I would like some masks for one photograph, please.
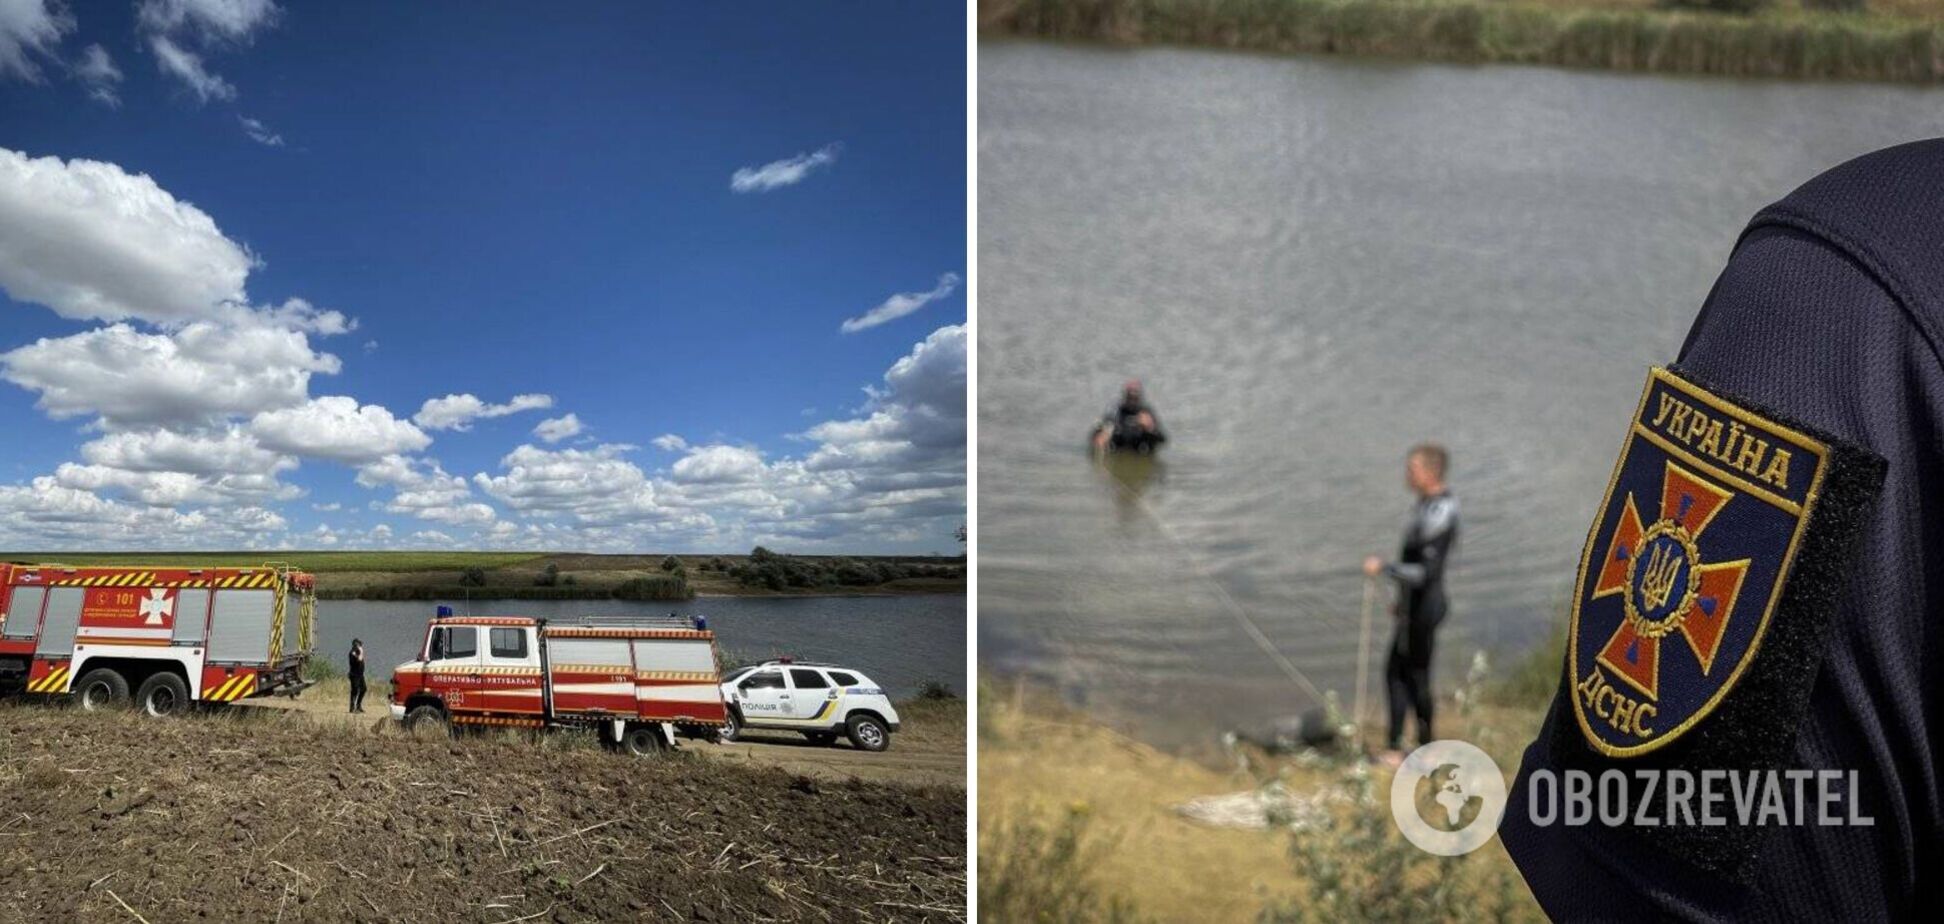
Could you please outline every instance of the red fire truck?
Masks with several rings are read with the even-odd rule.
[[[23,691],[31,696],[69,696],[84,709],[115,708],[132,701],[149,715],[170,715],[195,702],[222,703],[274,693],[294,693],[306,686],[301,669],[313,650],[315,600],[312,576],[275,563],[256,568],[108,567],[0,564],[0,690]]]
[[[583,617],[569,621],[517,617],[458,617],[444,606],[430,622],[418,657],[394,669],[390,700],[392,715],[414,729],[437,726],[504,726],[533,728],[592,727],[609,748],[645,757],[673,745],[676,735],[711,736],[725,721],[713,635],[700,617]]]

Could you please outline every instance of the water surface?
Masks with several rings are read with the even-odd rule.
[[[965,691],[965,597],[960,595],[917,595],[889,597],[712,597],[680,602],[578,601],[496,601],[475,603],[447,602],[460,613],[565,619],[580,615],[623,615],[704,614],[717,637],[718,648],[736,658],[751,660],[786,655],[808,661],[828,661],[860,670],[898,697],[910,696],[926,681],[942,681],[961,694]],[[322,656],[333,659],[340,669],[353,637],[365,641],[371,679],[381,685],[395,665],[416,656],[437,602],[319,601],[316,645]]]

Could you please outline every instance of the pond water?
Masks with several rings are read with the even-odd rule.
[[[788,654],[800,660],[833,662],[860,670],[898,697],[912,696],[925,681],[942,681],[962,696],[965,691],[966,597],[958,595],[917,595],[887,597],[712,597],[680,602],[576,601],[532,601],[448,602],[458,614],[525,616],[561,619],[582,615],[706,615],[720,650],[732,659],[749,661]],[[367,648],[370,680],[381,687],[394,665],[415,657],[437,602],[330,601],[318,601],[317,644],[320,653],[342,669],[352,638],[362,638]]]

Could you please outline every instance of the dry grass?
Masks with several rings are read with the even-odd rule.
[[[1189,798],[1249,788],[1250,781],[1177,759],[1035,698],[986,689],[980,699],[979,776],[982,871],[1000,862],[994,855],[1010,848],[1005,831],[1025,829],[1060,830],[1075,814],[1087,817],[1088,850],[1084,886],[1096,892],[1123,897],[1135,915],[1156,920],[1249,920],[1270,900],[1296,894],[1301,884],[1288,857],[1288,838],[1273,833],[1197,827],[1181,820],[1172,809]]]
[[[1125,899],[1131,917],[1158,920],[1244,920],[1264,916],[1275,919],[1317,904],[1310,894],[1318,859],[1355,873],[1391,861],[1421,878],[1428,859],[1392,830],[1386,802],[1378,801],[1379,825],[1354,811],[1353,765],[1340,760],[1309,761],[1253,755],[1248,767],[1218,768],[1169,755],[1092,722],[1023,687],[988,684],[980,697],[979,762],[982,890],[997,853],[1021,848],[1041,849],[1078,815],[1086,822],[1074,849],[1085,857],[1072,874],[1085,878],[1079,887]],[[1280,830],[1255,831],[1197,826],[1179,817],[1174,808],[1193,798],[1255,789],[1273,780],[1298,793],[1342,792],[1336,830],[1305,843]],[[1542,714],[1530,706],[1473,706],[1462,716],[1447,706],[1439,734],[1468,740],[1489,752],[1510,775]],[[1473,865],[1462,879],[1487,884],[1493,893],[1477,897],[1482,910],[1502,900],[1512,920],[1538,919],[1539,912],[1497,840],[1461,862]],[[1379,795],[1388,791],[1389,772],[1378,770],[1371,781]],[[1008,831],[1039,831],[1031,843],[1007,839]]]

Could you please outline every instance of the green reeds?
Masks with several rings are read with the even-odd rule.
[[[1762,77],[1930,82],[1944,78],[1944,52],[1938,24],[1863,14],[1773,10],[1742,15],[1695,11],[1578,9],[1469,0],[1390,2],[1386,0],[981,0],[980,23],[987,34],[1128,44],[1180,44],[1279,53],[1332,53],[1464,63],[1506,62],[1627,71]]]

